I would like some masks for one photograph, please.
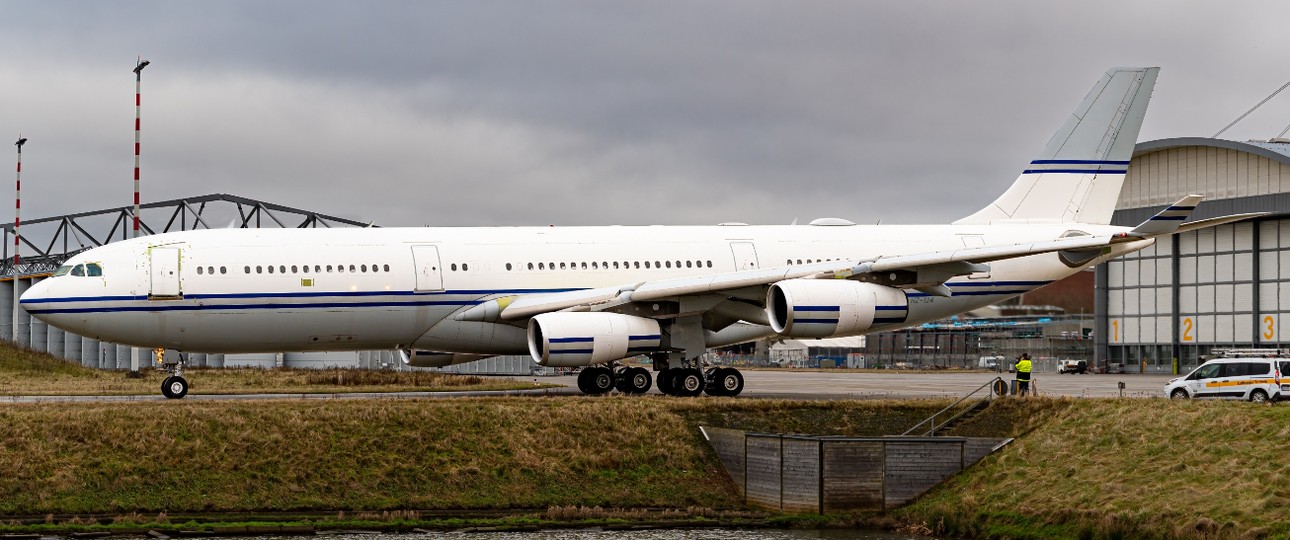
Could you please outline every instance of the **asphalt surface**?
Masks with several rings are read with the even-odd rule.
[[[893,371],[882,372],[744,370],[745,388],[742,398],[825,399],[904,399],[960,397],[1000,377],[1009,382],[1015,376],[1007,373],[928,373]],[[1173,375],[1136,374],[1118,375],[1036,373],[1033,384],[1040,395],[1083,397],[1163,397],[1163,386]],[[563,385],[559,388],[508,391],[351,393],[321,394],[189,394],[184,401],[201,401],[301,399],[408,399],[503,396],[579,395],[574,376],[538,377],[537,382]],[[0,403],[77,402],[142,402],[167,400],[159,394],[126,396],[0,396]]]

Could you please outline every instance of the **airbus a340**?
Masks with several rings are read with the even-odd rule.
[[[63,330],[108,342],[209,353],[398,349],[412,366],[442,366],[498,355],[528,354],[543,366],[585,366],[578,383],[584,393],[645,393],[655,382],[663,393],[683,396],[740,394],[744,379],[737,369],[702,364],[706,349],[775,336],[813,338],[856,335],[907,327],[985,306],[1046,285],[1101,262],[1151,245],[1156,237],[1251,217],[1239,215],[1182,224],[1202,197],[1188,196],[1137,227],[1109,226],[1159,68],[1111,68],[1008,190],[980,211],[947,225],[858,225],[838,218],[791,226],[665,226],[198,230],[155,235],[117,242],[80,253],[22,295],[20,304],[33,316]],[[189,387],[177,363],[162,386],[166,397],[184,397]],[[653,359],[653,371],[622,365],[622,360],[641,354]]]

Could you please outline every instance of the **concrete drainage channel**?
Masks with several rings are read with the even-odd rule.
[[[703,434],[715,450],[747,505],[789,513],[827,513],[860,510],[882,511],[903,505],[1009,443],[1011,438],[931,437],[847,437],[764,434],[702,426]]]

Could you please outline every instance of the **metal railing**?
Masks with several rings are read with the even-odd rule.
[[[998,388],[1007,389],[1007,383],[1000,377],[996,377],[975,389],[931,416],[915,425],[900,435],[909,436],[924,426],[928,426],[927,431],[918,436],[934,436],[937,429],[950,425],[959,418],[977,409],[983,404],[987,404],[999,394]],[[937,424],[937,418],[953,410],[956,406],[977,396],[982,390],[986,390],[985,397],[977,397],[975,402],[953,415]]]

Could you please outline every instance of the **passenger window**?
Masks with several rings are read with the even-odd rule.
[[[279,273],[285,274],[286,272],[286,266],[284,265],[280,265],[279,268]]]
[[[215,271],[213,266],[208,266],[207,269],[207,273],[211,275],[214,275]],[[87,265],[87,271],[90,271],[89,267]]]
[[[263,272],[263,267],[258,265],[256,267],[256,273],[258,274],[262,274]]]
[[[222,267],[219,267],[220,274],[223,275],[227,273],[227,270],[225,266],[220,266]]]
[[[452,263],[450,266],[450,268],[452,271],[456,271],[457,270],[457,266],[456,263]]]
[[[566,263],[562,262],[561,262],[559,266],[560,269],[562,270],[566,269]]]
[[[274,272],[274,267],[270,265],[267,269],[269,274],[273,274]]]
[[[672,262],[670,261],[666,261],[666,267],[668,268],[672,268]]]
[[[468,267],[466,263],[463,263],[461,268],[463,272],[468,270]],[[351,265],[351,271],[353,271],[353,267]]]
[[[712,268],[712,262],[713,261],[709,260],[705,263],[708,268]]]
[[[361,265],[360,268],[361,272],[366,273],[367,271],[367,265],[363,264],[365,265]]]
[[[384,265],[383,266],[383,271],[385,272],[389,272],[390,270],[390,268],[388,264]]]
[[[645,261],[645,268],[647,268],[647,269],[651,267],[649,261]]]
[[[511,271],[512,269],[512,264],[510,263],[506,263],[506,269],[507,271]]]
[[[641,266],[640,262],[639,261],[635,261],[634,264],[635,268],[639,269]],[[648,264],[647,262],[647,266],[648,268]]]
[[[338,273],[344,273],[345,271],[345,269],[344,265],[337,265],[337,267],[336,268]]]
[[[686,268],[692,268],[692,261],[688,261],[687,259],[686,264]]]
[[[320,273],[322,272],[322,268],[321,265],[315,265],[314,268],[314,272],[316,273]],[[330,271],[330,269],[327,270]]]
[[[530,263],[527,264],[527,269],[529,270],[533,270],[534,268],[534,264],[530,262]]]
[[[327,265],[326,268],[326,272],[328,273],[332,273],[333,271],[333,266],[331,265]]]
[[[244,268],[244,272],[247,274],[250,274],[251,270],[249,266],[245,266]]]
[[[198,266],[196,270],[197,270],[197,274],[202,275],[204,272],[204,267],[202,267]]]
[[[588,266],[586,262],[582,262],[581,265],[581,269],[585,270],[588,269]]]
[[[294,265],[291,268],[291,272],[294,273],[298,273],[298,266]]]

